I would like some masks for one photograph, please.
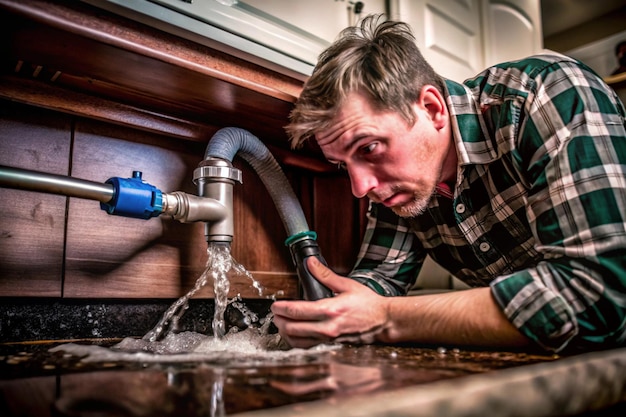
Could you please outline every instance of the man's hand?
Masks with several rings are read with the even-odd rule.
[[[389,319],[388,314],[388,299],[377,294],[365,286],[349,278],[340,276],[319,262],[317,258],[311,257],[306,261],[311,274],[334,293],[335,297],[312,301],[277,301],[273,303],[274,322],[283,338],[293,347],[306,348],[322,343],[337,342],[364,343],[372,343],[376,340],[378,335],[384,331]]]
[[[417,343],[503,347],[518,347],[528,345],[529,341],[510,323],[494,300],[488,287],[417,296],[399,297],[383,297],[358,282],[346,277],[339,276],[323,265],[314,257],[310,257],[307,264],[313,276],[335,293],[335,297],[311,301],[276,301],[272,306],[275,324],[284,340],[293,347],[307,348],[322,343],[336,342],[365,343],[381,342],[386,343],[411,342]]]

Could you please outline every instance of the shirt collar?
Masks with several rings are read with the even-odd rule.
[[[489,137],[483,112],[487,105],[481,105],[474,92],[468,86],[449,80],[445,80],[445,85],[448,93],[446,99],[450,115],[451,129],[458,155],[459,165],[478,164],[485,164],[498,159],[499,155],[494,145],[494,139]]]

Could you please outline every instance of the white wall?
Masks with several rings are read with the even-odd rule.
[[[251,6],[262,11],[275,18],[280,19],[304,31],[330,42],[334,40],[343,28],[356,24],[359,16],[355,15],[351,0],[240,0],[238,4]],[[385,13],[385,0],[365,0],[361,16],[363,17],[369,14]]]

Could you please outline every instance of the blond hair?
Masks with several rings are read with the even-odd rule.
[[[289,135],[292,148],[298,148],[318,131],[327,128],[348,94],[353,92],[366,93],[375,109],[397,111],[411,126],[416,121],[412,106],[419,96],[422,86],[429,84],[433,85],[443,94],[443,80],[424,59],[416,44],[410,28],[406,23],[394,21],[385,21],[382,15],[370,15],[363,19],[360,25],[344,29],[334,43],[321,54],[311,76],[307,81],[290,115],[290,122],[285,128]]]

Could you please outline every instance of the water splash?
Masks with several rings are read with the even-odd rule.
[[[213,335],[218,338],[224,337],[226,329],[224,314],[228,305],[228,296],[230,288],[229,272],[233,271],[234,273],[248,277],[252,282],[253,287],[258,290],[259,296],[263,296],[263,288],[244,267],[231,256],[230,245],[225,243],[215,243],[211,242],[208,246],[207,251],[208,257],[205,269],[191,290],[172,304],[164,314],[156,326],[143,337],[144,341],[155,342],[161,340],[170,333],[178,331],[178,324],[188,307],[189,300],[212,279],[215,297],[215,309],[212,324]]]
[[[212,324],[212,328],[214,337],[220,338],[224,337],[226,330],[224,315],[228,302],[228,295],[230,288],[230,282],[227,273],[232,269],[233,259],[230,253],[230,245],[220,245],[210,244],[208,250],[209,256],[212,260],[210,269],[214,287],[215,299],[215,309]]]
[[[60,351],[82,357],[81,361],[90,362],[123,361],[150,363],[159,363],[200,362],[225,366],[256,366],[267,363],[310,363],[313,358],[319,359],[321,355],[339,348],[339,345],[319,345],[310,349],[294,349],[287,345],[279,334],[270,332],[273,315],[269,313],[266,317],[260,318],[244,305],[239,294],[229,301],[228,296],[230,288],[229,276],[231,272],[248,277],[260,296],[263,296],[264,290],[248,271],[231,256],[229,244],[210,243],[207,249],[208,257],[205,269],[191,290],[173,303],[163,315],[155,327],[141,338],[127,337],[111,348],[94,345],[64,344],[49,350],[53,352]],[[212,322],[213,336],[192,332],[179,332],[178,324],[188,307],[189,299],[210,282],[214,283],[215,309]],[[234,325],[226,335],[225,313],[229,303],[242,314],[243,331]],[[274,300],[282,291],[267,297]]]

